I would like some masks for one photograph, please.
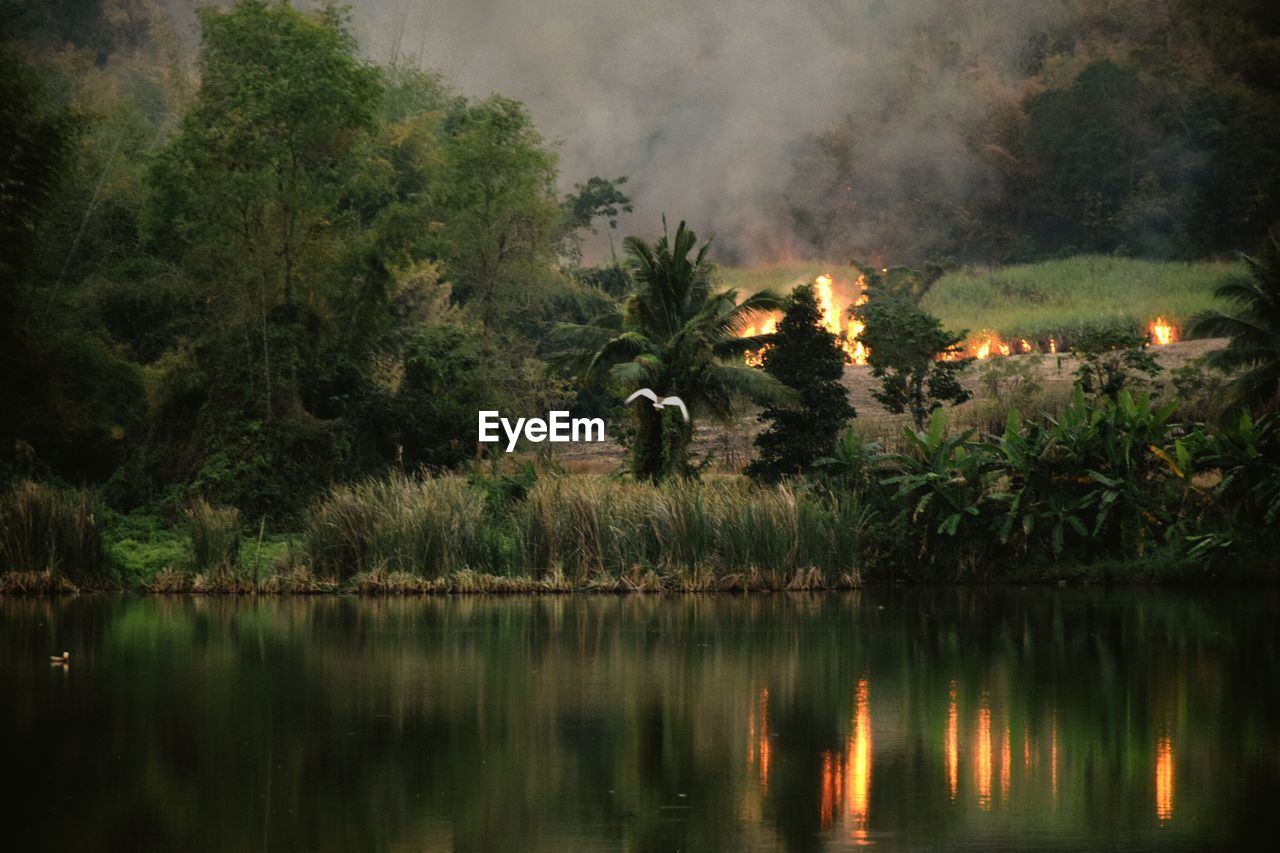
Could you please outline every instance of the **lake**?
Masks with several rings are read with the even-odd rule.
[[[1276,591],[998,588],[883,588],[819,595],[454,597],[448,598],[79,596],[56,599],[0,598],[0,673],[6,760],[5,847],[12,850],[803,850],[972,848],[1204,848],[1262,844],[1280,811],[1280,595]],[[50,665],[49,655],[69,650],[69,666]]]

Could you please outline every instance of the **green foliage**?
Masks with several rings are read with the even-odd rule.
[[[180,527],[170,527],[161,517],[133,513],[126,516],[115,516],[107,526],[105,535],[108,558],[128,586],[141,586],[147,584],[160,572],[166,569],[176,571],[185,570],[192,554],[188,533]]]
[[[1170,440],[1169,421],[1174,405],[1155,406],[1148,395],[1134,397],[1122,390],[1114,402],[1107,397],[1090,404],[1079,389],[1071,403],[1058,420],[1049,420],[1045,426],[1030,424],[1024,428],[1016,411],[1012,413],[1004,435],[995,445],[1006,468],[1006,480],[992,498],[1009,506],[998,528],[1003,542],[1018,535],[1023,550],[1029,547],[1027,539],[1048,534],[1049,552],[1059,558],[1070,535],[1080,536],[1082,547],[1141,556],[1172,521],[1162,490],[1172,472],[1161,453]]]
[[[68,157],[80,122],[72,112],[53,103],[33,70],[25,65],[9,47],[0,47],[0,126],[6,129],[0,140],[0,287],[0,306],[7,321],[18,297],[17,287],[33,252],[38,228]]]
[[[911,525],[919,526],[919,554],[924,555],[939,536],[956,537],[964,521],[981,516],[979,504],[984,490],[983,476],[986,460],[974,451],[970,443],[973,431],[948,436],[945,432],[946,418],[942,408],[933,412],[927,431],[903,430],[908,444],[908,452],[888,457],[886,461],[900,473],[882,479],[883,485],[896,485],[897,489],[892,498]]]
[[[1245,555],[1266,562],[1274,562],[1275,531],[1280,520],[1280,419],[1274,414],[1266,415],[1256,421],[1246,412],[1220,429],[1213,431],[1197,430],[1178,443],[1176,463],[1190,493],[1196,493],[1205,509],[1188,528],[1191,558],[1208,557],[1215,563]],[[1194,477],[1200,472],[1215,472],[1219,478],[1206,494],[1195,484]]]
[[[1266,564],[1265,549],[1275,546],[1274,523],[1280,516],[1280,477],[1275,444],[1280,438],[1274,417],[1255,424],[1247,416],[1229,429],[1181,428],[1170,421],[1175,404],[1156,405],[1148,395],[1088,398],[1079,388],[1060,417],[1024,420],[1017,410],[1010,410],[1003,434],[979,441],[972,430],[948,435],[943,410],[935,411],[926,431],[905,430],[906,452],[886,455],[847,432],[832,457],[820,461],[834,488],[853,490],[885,512],[889,524],[873,529],[884,563],[902,567],[918,578],[1025,575],[1027,565],[1050,566],[1106,560],[1148,560],[1158,553],[1189,571],[1204,571],[1195,561],[1208,556],[1211,569]]]
[[[493,348],[493,342],[476,329],[453,323],[425,330],[410,342],[405,353],[403,375],[395,401],[398,410],[394,422],[398,425],[393,436],[399,448],[397,455],[402,464],[412,467],[448,468],[456,465],[475,454],[475,427],[478,410],[497,408],[504,387],[512,384],[514,380]]]
[[[1191,331],[1197,336],[1230,338],[1229,346],[1206,355],[1206,364],[1233,376],[1230,386],[1230,406],[1274,407],[1280,399],[1280,231],[1272,231],[1256,256],[1243,259],[1249,275],[1231,279],[1218,288],[1215,295],[1233,305],[1230,312],[1204,312],[1195,318]]]
[[[448,275],[460,300],[473,306],[487,329],[525,322],[558,281],[551,271],[555,246],[561,232],[563,213],[555,195],[556,156],[544,146],[523,104],[496,95],[447,117],[444,127],[444,155],[448,166],[439,193],[444,214],[441,235]]]
[[[830,455],[836,437],[855,412],[841,383],[845,358],[834,335],[823,327],[812,285],[802,285],[791,293],[783,316],[763,357],[763,370],[796,391],[797,400],[791,405],[765,407],[757,419],[769,427],[755,438],[758,455],[745,472],[754,479],[769,482],[808,472],[816,460]]]
[[[973,359],[961,357],[960,345],[965,334],[951,335],[936,318],[907,302],[892,298],[883,298],[855,308],[852,313],[866,326],[859,337],[871,352],[868,359],[874,376],[881,380],[881,389],[873,394],[889,411],[896,413],[909,412],[917,427],[922,427],[929,413],[946,403],[958,404],[970,398],[971,394],[959,384],[958,375]]]
[[[760,341],[736,337],[756,312],[780,309],[783,300],[771,291],[761,291],[739,302],[736,290],[712,291],[712,267],[706,259],[708,243],[691,256],[697,244],[696,234],[681,221],[674,235],[665,234],[653,245],[633,236],[624,241],[635,290],[625,302],[590,324],[560,324],[553,335],[561,350],[556,362],[577,372],[582,381],[607,385],[620,397],[647,386],[660,397],[678,395],[693,412],[728,417],[739,397],[780,400],[788,396],[778,380],[741,362],[742,353],[760,346]],[[636,431],[632,449],[632,468],[638,479],[657,480],[671,474],[691,473],[687,455],[693,427],[672,407],[659,412],[644,401],[635,407]]]
[[[1071,351],[1081,362],[1075,374],[1084,393],[1115,398],[1124,390],[1135,390],[1157,375],[1162,369],[1148,349],[1146,337],[1129,327],[1114,326],[1087,330],[1072,340]]]

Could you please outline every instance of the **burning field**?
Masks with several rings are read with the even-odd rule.
[[[869,351],[860,339],[864,325],[851,315],[854,309],[868,302],[868,286],[864,275],[842,278],[832,273],[822,273],[813,277],[812,282],[824,328],[835,336],[850,365],[864,365],[868,363]],[[1069,349],[1072,329],[1042,334],[1033,332],[1005,337],[991,327],[969,332],[962,346],[963,353],[957,357],[971,357],[979,360],[1023,354],[1057,354]],[[1181,340],[1181,327],[1161,313],[1142,324],[1149,345],[1164,346]],[[752,337],[774,333],[782,315],[778,312],[761,313],[757,320],[740,332],[740,337]],[[747,363],[755,365],[762,364],[765,347],[747,354]]]

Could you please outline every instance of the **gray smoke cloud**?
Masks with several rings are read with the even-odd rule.
[[[380,62],[399,58],[444,71],[464,94],[480,97],[496,92],[521,99],[560,154],[564,189],[593,175],[626,176],[636,212],[621,223],[623,233],[654,234],[661,215],[689,221],[704,237],[715,233],[721,257],[755,261],[806,252],[789,236],[787,218],[780,210],[799,145],[806,137],[847,117],[874,128],[873,170],[888,177],[919,162],[959,189],[972,178],[974,165],[963,135],[986,101],[1014,84],[1030,37],[1070,15],[1071,0],[603,0],[358,0],[351,4],[354,27],[366,56]],[[191,30],[192,3],[171,0],[177,28]]]

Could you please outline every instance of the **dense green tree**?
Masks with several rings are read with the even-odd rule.
[[[33,69],[8,49],[0,49],[0,200],[0,401],[0,476],[11,472],[52,473],[74,481],[105,478],[122,460],[126,435],[131,436],[138,424],[143,393],[137,370],[117,357],[108,343],[74,325],[79,313],[58,298],[60,272],[43,264],[49,246],[56,245],[64,257],[68,247],[48,239],[50,218],[64,184],[75,170],[75,143],[84,130],[85,118],[55,103]]]
[[[841,381],[846,357],[834,335],[823,327],[812,285],[802,285],[794,290],[788,300],[785,313],[763,354],[763,370],[795,390],[797,398],[792,405],[768,405],[759,416],[760,422],[770,425],[754,441],[759,456],[745,470],[749,476],[766,482],[808,472],[815,460],[831,455],[837,435],[855,414]]]
[[[945,330],[938,319],[903,299],[880,298],[853,309],[853,313],[865,326],[859,338],[869,350],[868,362],[882,387],[873,394],[889,411],[896,413],[909,412],[917,428],[923,427],[931,412],[947,403],[959,404],[972,396],[959,382],[958,375],[973,359],[963,357],[960,345],[966,333],[953,334]]]
[[[653,245],[637,237],[627,237],[624,246],[635,291],[623,304],[590,324],[561,324],[554,332],[563,349],[559,361],[576,367],[582,380],[608,384],[620,397],[647,386],[659,396],[678,395],[693,411],[727,418],[740,397],[779,401],[790,398],[784,386],[772,376],[743,364],[741,356],[754,342],[737,336],[755,312],[781,309],[783,299],[771,291],[761,291],[739,301],[736,290],[714,291],[712,266],[706,259],[709,243],[696,250],[697,235],[682,221],[673,235],[665,233]],[[656,409],[642,398],[635,406],[636,431],[632,453],[632,467],[637,478],[654,480],[688,471],[688,447],[693,427],[675,408]]]
[[[152,227],[157,246],[177,259],[192,277],[210,284],[228,340],[251,336],[253,361],[236,378],[251,387],[258,414],[266,420],[301,406],[298,379],[308,346],[313,346],[340,230],[346,222],[337,204],[354,140],[371,126],[378,93],[378,74],[357,59],[355,42],[331,8],[315,16],[257,0],[242,0],[230,10],[208,7],[202,10],[201,87],[178,132],[157,160],[151,180],[154,191]]]
[[[1231,310],[1205,313],[1195,318],[1190,329],[1193,335],[1205,337],[1230,337],[1227,348],[1212,351],[1205,358],[1209,365],[1232,375],[1230,387],[1233,407],[1244,406],[1266,409],[1275,408],[1280,400],[1280,231],[1274,229],[1254,256],[1244,258],[1249,274],[1231,279],[1218,288],[1216,296],[1233,304]]]
[[[461,302],[472,305],[485,326],[492,330],[529,317],[542,309],[559,280],[553,272],[556,242],[560,234],[563,213],[555,194],[557,156],[546,148],[522,104],[496,95],[448,117],[444,131],[448,179],[442,190],[442,240],[448,275]]]

